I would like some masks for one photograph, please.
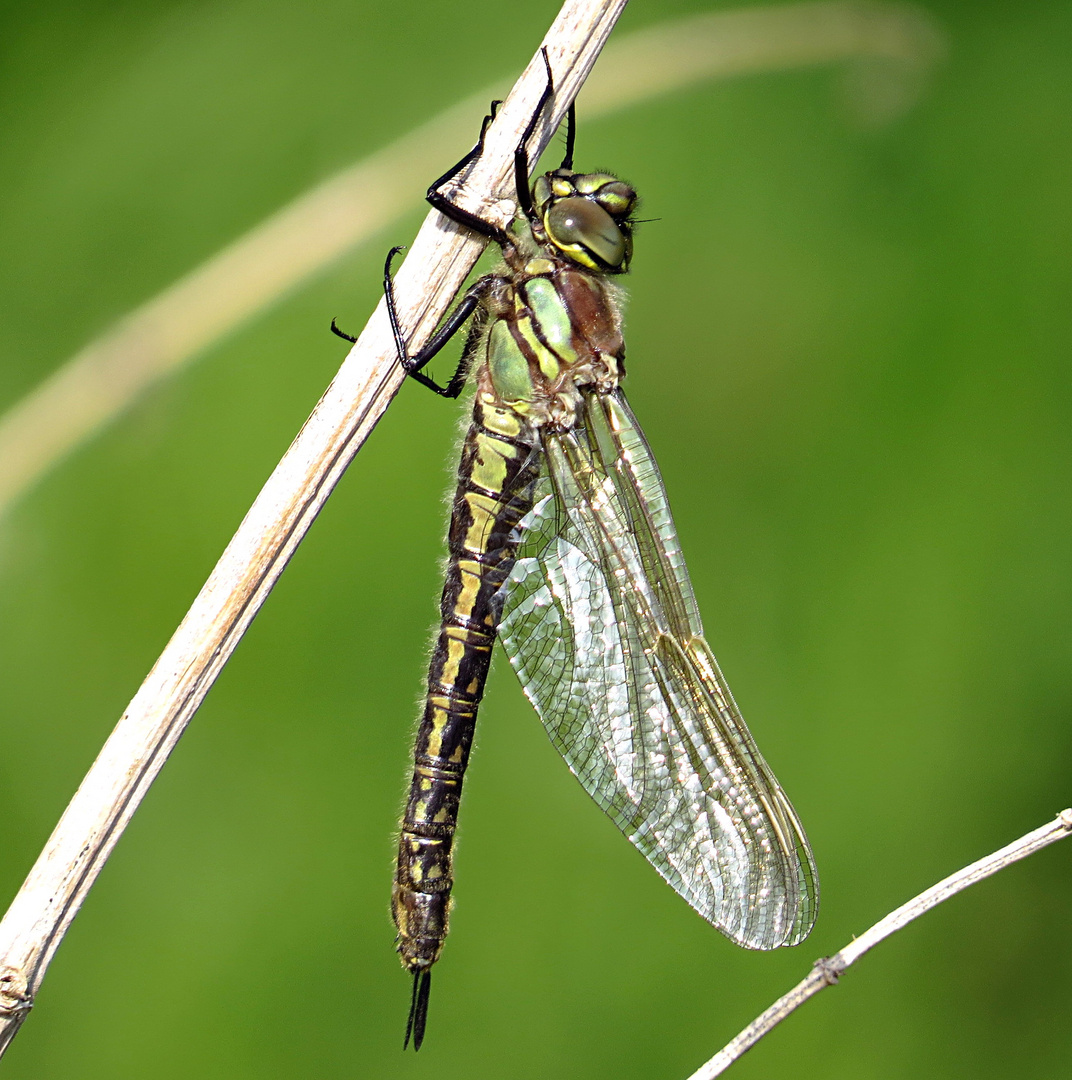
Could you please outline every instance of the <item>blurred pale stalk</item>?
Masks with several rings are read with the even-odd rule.
[[[311,189],[124,318],[69,360],[0,419],[0,516],[67,454],[123,412],[148,389],[420,204],[425,183],[469,145],[489,100],[503,93],[498,83],[451,108],[384,149]],[[913,104],[941,50],[940,35],[924,10],[907,4],[834,1],[720,12],[659,24],[608,45],[580,103],[585,121],[700,81],[832,63],[849,63],[848,104],[862,123],[888,122]]]

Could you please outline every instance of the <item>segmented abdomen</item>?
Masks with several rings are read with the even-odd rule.
[[[441,604],[441,626],[431,657],[426,701],[415,744],[413,777],[402,821],[392,905],[402,963],[411,972],[430,967],[438,958],[446,935],[452,878],[451,853],[464,774],[502,607],[496,595],[513,567],[518,538],[517,525],[530,508],[542,458],[537,445],[514,410],[485,403],[478,393],[471,426],[464,441],[448,539],[449,557]]]

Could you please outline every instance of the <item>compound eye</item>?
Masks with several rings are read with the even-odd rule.
[[[631,212],[636,204],[636,192],[629,185],[619,181],[603,184],[594,197],[609,212],[617,216],[622,216]]]
[[[546,216],[546,228],[549,236],[558,248],[582,247],[595,255],[602,264],[611,267],[620,267],[626,255],[626,240],[617,224],[603,208],[591,200],[580,197],[570,197],[555,202]]]

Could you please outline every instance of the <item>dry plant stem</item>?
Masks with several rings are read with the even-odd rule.
[[[835,984],[843,972],[877,944],[950,897],[987,877],[1059,840],[1072,834],[1072,807],[1061,812],[1055,820],[946,878],[889,914],[832,957],[818,961],[809,975],[750,1024],[730,1043],[691,1076],[688,1080],[709,1080],[720,1075],[759,1040],[808,999],[826,987]]]
[[[51,957],[121,833],[186,726],[340,476],[403,381],[382,301],[338,374],[252,506],[196,600],[94,763],[0,926],[0,1023],[0,1053],[6,1048],[33,1001]],[[395,280],[402,322],[416,346],[434,329],[483,248],[481,243],[434,212],[426,220]],[[624,6],[626,0],[566,0],[545,41],[558,89],[550,113],[536,132],[531,150],[543,148],[586,76]],[[543,61],[537,53],[504,105],[487,137],[484,155],[469,172],[459,199],[506,224],[512,216],[512,152],[547,81]]]
[[[311,189],[126,317],[68,361],[0,419],[0,515],[72,449],[124,411],[138,397],[226,335],[392,222],[419,199],[429,178],[436,176],[473,131],[490,98],[502,96],[502,87],[492,87],[446,111],[388,147]],[[913,5],[855,0],[822,0],[816,2],[715,12],[662,23],[615,41],[606,51],[582,98],[583,118],[592,119],[704,79],[733,77],[818,64],[876,62],[886,69],[871,71],[886,89],[866,95],[884,106],[871,122],[883,122],[909,107],[942,49],[940,36],[927,12]],[[868,103],[857,101],[857,113]]]

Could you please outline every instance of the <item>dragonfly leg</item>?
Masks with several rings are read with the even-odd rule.
[[[427,201],[436,209],[453,220],[501,244],[507,240],[505,234],[501,229],[458,207],[443,195],[438,189],[456,177],[483,153],[485,136],[488,128],[496,115],[502,100],[492,100],[489,114],[484,117],[477,142],[471,151],[430,185],[426,194]]]
[[[402,248],[395,246],[388,254],[384,269],[384,292],[390,321],[401,365],[408,375],[437,394],[449,398],[457,398],[464,387],[470,364],[483,330],[487,314],[481,302],[493,284],[500,280],[494,275],[487,275],[476,282],[464,295],[454,310],[420,350],[411,357],[408,353],[399,322],[395,303],[391,267],[394,257]],[[440,385],[423,373],[423,369],[458,332],[467,320],[471,320],[469,333],[456,370],[446,385]]]
[[[515,185],[516,195],[519,211],[530,221],[534,218],[535,213],[532,201],[527,144],[533,133],[544,108],[554,95],[554,83],[552,70],[545,46],[541,51],[547,73],[547,81],[538,103],[514,152]]]
[[[479,157],[482,152],[487,129],[494,116],[497,103],[493,102],[492,113],[484,119],[477,144],[468,154],[429,187],[426,198],[431,205],[452,220],[504,246],[510,243],[506,232],[492,223],[456,205],[438,190]],[[553,73],[545,48],[541,50],[547,72],[546,85],[514,152],[515,191],[519,210],[530,221],[534,215],[530,186],[530,165],[526,148],[545,107],[554,95]],[[561,167],[572,168],[575,126],[575,113],[572,103],[568,115],[566,155]]]
[[[430,186],[427,193],[430,200],[437,193],[436,189],[455,177],[480,156],[483,151],[486,132],[496,115],[502,100],[496,99],[491,102],[489,114],[484,117],[478,139],[473,149],[435,181]]]
[[[575,102],[571,102],[568,108],[567,113],[566,147],[564,156],[560,165],[560,169],[572,171],[573,167],[576,133],[576,109]]]

